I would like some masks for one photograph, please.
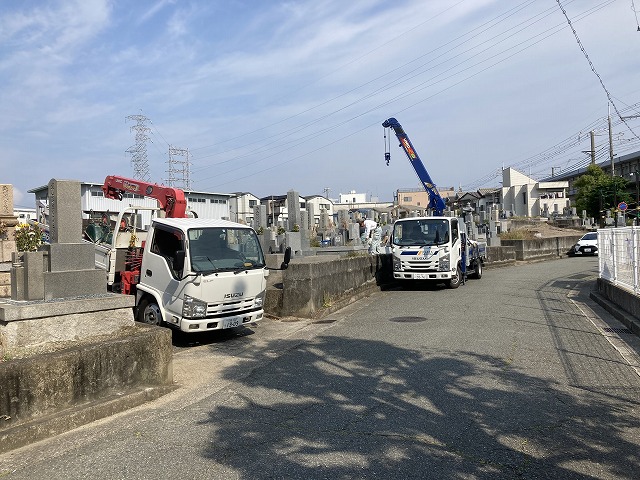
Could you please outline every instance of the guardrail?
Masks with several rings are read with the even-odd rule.
[[[624,287],[632,291],[637,295],[640,295],[639,276],[639,263],[640,227],[623,227],[619,228],[598,229],[599,277],[610,282],[614,285]]]

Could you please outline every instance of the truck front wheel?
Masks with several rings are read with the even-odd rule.
[[[163,322],[162,315],[161,311],[158,305],[153,298],[145,297],[147,298],[142,299],[140,304],[138,308],[138,316],[137,320],[142,323],[160,326]]]
[[[483,272],[483,266],[481,261],[479,260],[475,263],[475,267],[473,277],[476,279],[481,279]]]
[[[456,273],[455,274],[448,282],[448,287],[452,289],[455,289],[459,287],[461,283],[462,279],[462,274],[459,264],[456,269]]]

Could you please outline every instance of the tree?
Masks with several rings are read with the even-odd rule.
[[[599,219],[603,216],[605,210],[615,209],[621,201],[630,202],[631,197],[626,190],[628,182],[624,178],[616,176],[612,177],[608,175],[597,165],[591,164],[587,168],[585,173],[574,182],[574,186],[577,191],[575,199],[575,204],[578,211],[586,210],[588,216]]]

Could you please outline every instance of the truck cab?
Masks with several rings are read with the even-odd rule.
[[[139,282],[136,286],[136,319],[149,324],[165,324],[187,332],[215,330],[236,327],[261,320],[264,313],[263,306],[266,290],[266,280],[269,272],[266,268],[265,259],[255,231],[248,226],[222,220],[183,218],[159,218],[152,221],[144,247]]]
[[[395,222],[391,239],[391,247],[393,259],[393,277],[399,281],[426,280],[445,283],[451,288],[457,288],[469,274],[477,278],[481,278],[486,249],[484,245],[467,239],[466,226],[461,218],[437,216],[435,217],[418,217],[401,219]]]

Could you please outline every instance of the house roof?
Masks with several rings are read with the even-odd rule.
[[[495,187],[491,188],[482,188],[478,189],[478,192],[483,196],[488,195],[486,194],[499,193],[500,191],[500,187]]]

